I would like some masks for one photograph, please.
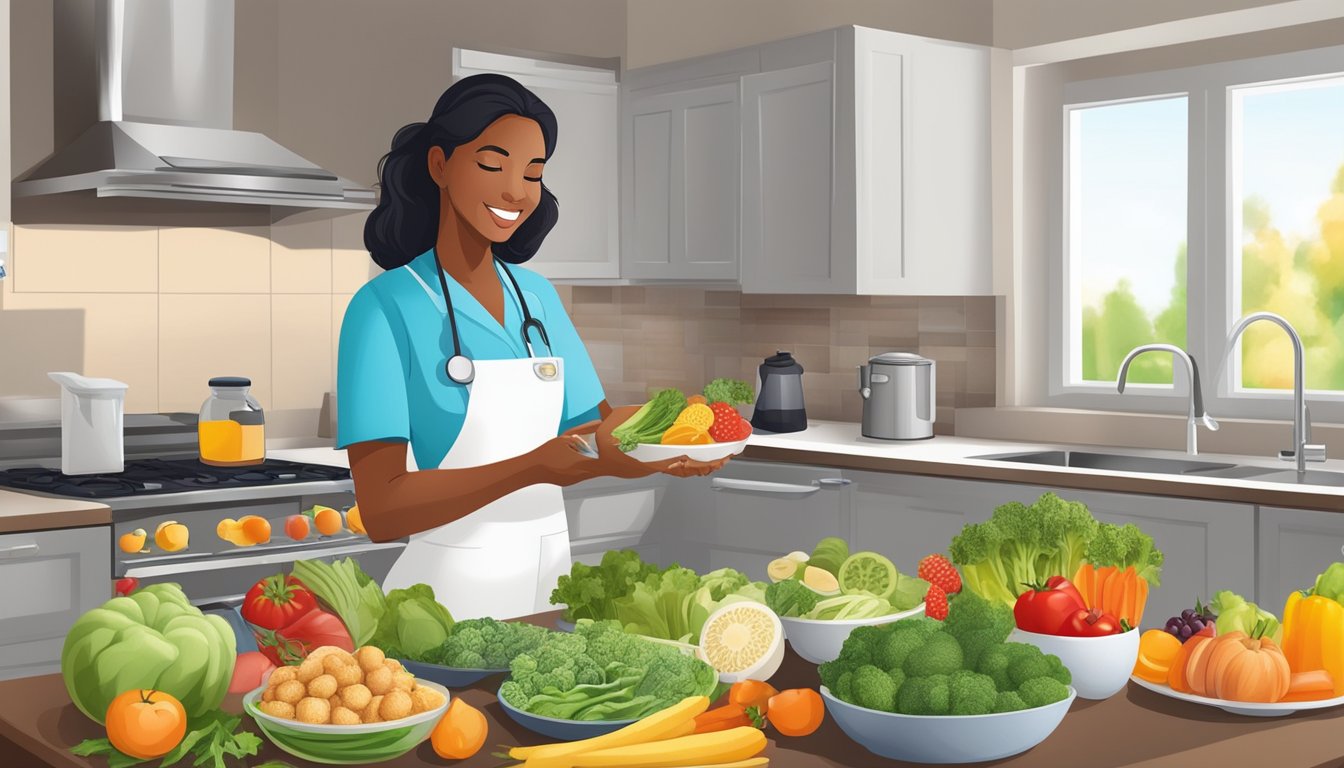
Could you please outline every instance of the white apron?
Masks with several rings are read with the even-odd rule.
[[[457,620],[489,616],[504,620],[549,610],[549,597],[559,577],[571,569],[569,536],[562,492],[555,484],[530,484],[444,526],[414,535],[384,581],[384,591],[425,583],[432,587],[436,598]],[[445,469],[465,468],[494,463],[524,454],[557,435],[563,412],[564,372],[560,358],[526,358],[522,359],[474,361],[475,378],[468,386],[468,405],[462,430],[438,468]],[[419,470],[408,444],[408,470]],[[437,304],[439,298],[421,283]]]

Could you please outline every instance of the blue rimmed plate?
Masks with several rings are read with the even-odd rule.
[[[400,663],[412,674],[417,678],[429,680],[449,688],[462,688],[470,686],[490,676],[508,673],[509,669],[486,669],[458,668],[419,662],[406,659],[399,659]]]
[[[637,721],[633,720],[603,721],[589,721],[567,720],[542,716],[526,712],[513,707],[501,696],[497,696],[501,706],[510,717],[521,726],[531,731],[558,741],[575,741],[599,736],[616,731]]]

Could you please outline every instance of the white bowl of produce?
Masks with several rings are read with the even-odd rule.
[[[1047,739],[1062,721],[1077,694],[1071,686],[1068,698],[1042,707],[994,714],[957,716],[927,716],[905,715],[869,709],[839,700],[824,686],[820,689],[829,714],[845,734],[872,753],[889,759],[933,764],[971,763],[1001,759],[1027,751]]]
[[[814,664],[821,664],[837,658],[845,641],[856,627],[886,625],[903,619],[924,615],[925,604],[921,603],[916,607],[906,611],[871,618],[830,620],[781,617],[786,639],[795,652],[803,659]]]
[[[1079,697],[1086,699],[1106,699],[1123,689],[1127,684],[1138,657],[1141,632],[1136,628],[1124,633],[1094,637],[1077,637],[1049,635],[1014,629],[1008,641],[1025,643],[1037,646],[1043,653],[1055,655],[1071,673],[1073,686]]]
[[[708,462],[739,454],[745,449],[748,439],[736,441],[688,445],[678,444],[661,444],[655,443],[641,444],[632,449],[627,455],[641,462],[659,462],[672,460],[684,456],[695,461]]]

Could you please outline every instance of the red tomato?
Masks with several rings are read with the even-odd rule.
[[[1017,627],[1025,631],[1043,634],[1058,634],[1060,629],[1077,610],[1087,608],[1081,599],[1065,590],[1055,589],[1038,585],[1029,585],[1028,589],[1019,596],[1014,607],[1014,614]]]
[[[248,623],[266,630],[277,630],[291,625],[301,617],[317,608],[317,598],[300,582],[292,576],[287,577],[282,573],[261,579],[247,593],[241,607],[241,615]]]
[[[1073,596],[1080,605],[1086,606],[1086,601],[1074,585],[1063,576],[1052,576],[1046,581],[1046,588],[1065,592]]]
[[[1101,612],[1095,609],[1080,609],[1071,615],[1060,629],[1058,634],[1077,637],[1093,637],[1117,634],[1121,632],[1119,621],[1111,614]]]
[[[339,617],[321,610],[313,610],[299,618],[296,622],[280,630],[263,629],[254,627],[253,632],[260,651],[277,666],[300,664],[310,651],[323,646],[335,646],[349,652],[355,651],[351,636]]]

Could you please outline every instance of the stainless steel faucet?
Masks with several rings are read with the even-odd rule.
[[[1294,354],[1294,377],[1293,396],[1294,408],[1293,449],[1279,452],[1279,458],[1288,461],[1295,460],[1297,473],[1306,473],[1305,461],[1322,462],[1326,460],[1325,446],[1310,444],[1310,420],[1304,394],[1305,379],[1304,350],[1300,336],[1284,317],[1268,312],[1257,312],[1242,318],[1233,329],[1230,335],[1220,372],[1219,379],[1231,360],[1237,341],[1248,326],[1257,321],[1269,321],[1281,327],[1290,336]]]
[[[1143,353],[1151,351],[1169,351],[1175,359],[1183,360],[1186,366],[1190,382],[1190,400],[1187,429],[1187,454],[1198,455],[1197,431],[1200,421],[1211,431],[1217,431],[1219,427],[1218,423],[1204,411],[1202,392],[1197,366],[1193,358],[1181,348],[1167,344],[1148,344],[1134,348],[1126,356],[1119,371],[1117,383],[1118,392],[1122,394],[1125,390],[1128,369],[1133,359]]]

